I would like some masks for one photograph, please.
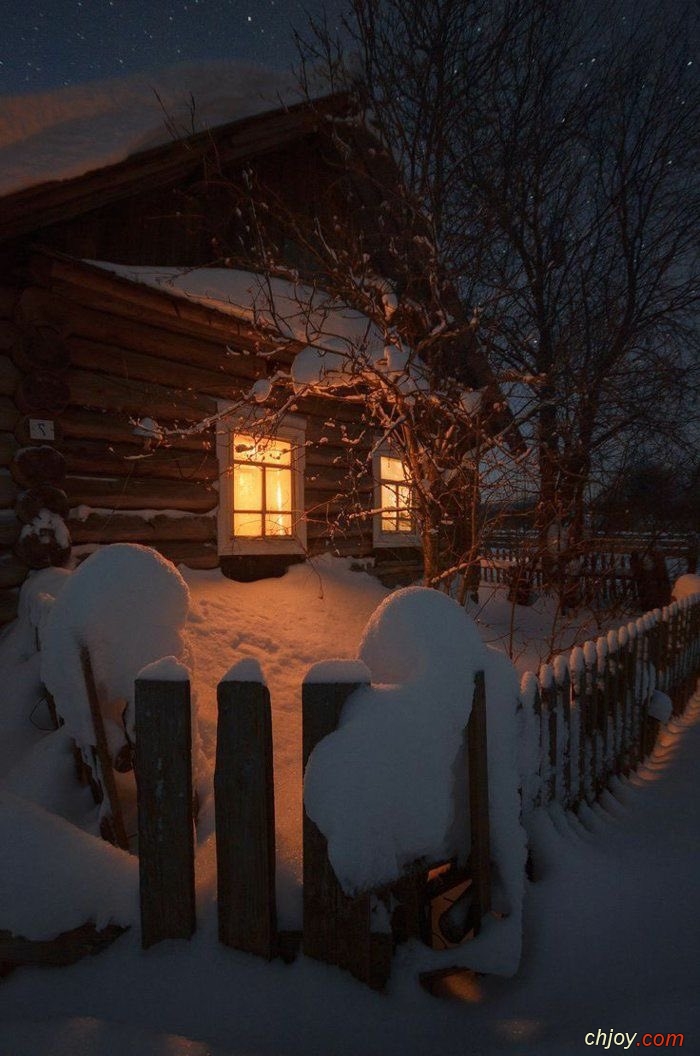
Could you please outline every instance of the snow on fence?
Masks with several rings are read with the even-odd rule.
[[[469,797],[458,857],[440,860],[418,859],[404,868],[397,880],[347,894],[331,862],[328,841],[305,808],[303,826],[303,930],[298,933],[278,930],[275,893],[275,829],[270,696],[257,663],[248,659],[234,666],[217,688],[219,710],[215,778],[219,937],[222,944],[262,956],[292,958],[300,945],[306,955],[344,968],[371,986],[382,989],[389,977],[394,949],[399,942],[416,938],[434,950],[451,948],[476,935],[491,907],[491,865],[496,845],[493,783],[490,810],[487,747],[487,712],[484,671],[474,672],[471,710],[465,695],[467,780],[456,775],[453,794]],[[599,796],[613,776],[629,774],[652,749],[660,724],[685,705],[700,671],[700,594],[695,594],[575,649],[523,678],[520,692],[521,748],[519,767],[523,817],[553,801],[573,810]],[[140,673],[135,689],[142,935],[144,947],[171,937],[189,937],[195,928],[189,684],[186,670],[171,658]],[[342,709],[353,693],[369,693],[369,672],[362,662],[325,662],[312,668],[302,687],[302,746],[304,775],[316,747],[349,726],[339,725]],[[432,962],[424,984],[445,973]]]
[[[299,945],[307,956],[344,968],[373,988],[383,989],[389,976],[395,942],[416,938],[431,946],[431,899],[450,907],[444,896],[451,890],[471,886],[471,904],[461,929],[475,936],[490,908],[490,856],[484,672],[475,673],[472,704],[466,731],[469,802],[467,813],[469,830],[462,835],[464,844],[472,843],[466,867],[453,860],[416,864],[391,884],[351,896],[344,891],[329,860],[327,840],[304,809],[303,828],[303,932],[279,932],[276,913],[274,785],[270,696],[257,662],[248,660],[236,664],[219,684],[216,765],[214,775],[219,939],[225,945],[265,957],[293,957]],[[189,686],[186,669],[165,662],[142,671],[135,685],[141,919],[143,948],[167,938],[187,938],[195,931],[194,884],[194,848],[192,833],[189,722]],[[326,662],[315,666],[319,671],[302,685],[302,747],[304,772],[316,744],[337,729],[343,705],[356,690],[368,687],[367,670],[360,662]]]
[[[660,610],[655,610],[622,627],[554,659],[554,663],[542,665],[538,676],[526,673],[520,686],[527,742],[535,746],[535,759],[523,783],[523,813],[555,800],[568,809],[595,800],[606,787],[611,776],[629,774],[652,749],[660,723],[681,709],[692,692],[700,670],[700,595],[693,595]]]

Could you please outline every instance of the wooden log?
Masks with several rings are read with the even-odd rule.
[[[169,560],[176,564],[183,564],[191,569],[212,569],[219,566],[219,556],[216,543],[210,542],[188,541],[161,541],[150,544]]]
[[[74,929],[60,934],[52,939],[40,940],[30,940],[6,930],[0,931],[0,978],[15,968],[23,966],[41,967],[66,966],[75,963],[86,956],[95,954],[108,947],[128,929],[113,923],[99,930],[94,923],[89,922]]]
[[[66,470],[66,460],[57,448],[44,444],[19,449],[16,454],[10,466],[10,471],[15,481],[23,488],[29,488],[39,485],[46,484],[60,486],[65,478]]]
[[[304,920],[303,950],[306,955],[346,969],[359,979],[368,983],[372,975],[370,928],[370,897],[367,893],[351,899],[344,893],[328,859],[326,839],[304,810],[303,828]],[[313,748],[337,726],[344,703],[363,682],[322,683],[305,681],[302,690],[303,725],[302,730],[304,772]]]
[[[16,516],[14,510],[0,510],[0,547],[4,547],[13,546],[19,535],[21,528],[21,523]]]
[[[467,729],[470,828],[471,834],[470,871],[472,875],[472,899],[468,916],[468,930],[473,928],[475,936],[480,932],[482,919],[491,908],[490,829],[488,787],[487,735],[485,680],[484,671],[479,671],[475,673],[472,706]]]
[[[0,591],[0,624],[4,624],[13,620],[17,616],[19,597],[19,590],[8,588],[2,588]]]
[[[166,292],[141,284],[135,284],[116,276],[107,270],[64,259],[34,256],[29,269],[41,286],[48,285],[53,295],[101,312],[183,334],[219,345],[235,344],[251,353],[261,346],[261,334],[252,324],[183,298],[176,298]]]
[[[109,312],[100,312],[73,301],[61,300],[50,292],[30,287],[22,294],[19,310],[21,319],[34,325],[59,325],[67,337],[75,336],[166,359],[216,369],[221,363],[232,378],[245,378],[252,380],[265,375],[267,368],[265,362],[255,355],[226,355],[227,344],[236,342],[237,326],[233,318],[227,336],[209,342],[204,338],[194,338],[183,332],[177,320],[178,300],[172,317],[158,317],[158,326]],[[170,324],[167,329],[162,326],[168,319]]]
[[[10,433],[0,433],[0,467],[5,468],[9,466],[15,455],[18,445],[14,436]]]
[[[7,354],[13,354],[15,347],[22,341],[22,330],[14,322],[10,321],[11,316],[0,316],[0,352]]]
[[[363,541],[358,538],[356,541],[336,538],[330,539],[325,536],[308,541],[308,552],[310,556],[327,553],[343,557],[355,557],[359,559],[368,558],[372,556],[374,552],[371,540]]]
[[[262,682],[230,680],[234,671],[217,686],[218,714],[216,764],[214,777],[217,861],[218,932],[222,944],[271,959],[276,953],[277,931],[275,877],[275,830],[271,711],[269,691]]]
[[[17,500],[18,490],[16,485],[7,471],[2,471],[0,474],[0,509],[6,509],[13,506]]]
[[[18,519],[25,524],[29,524],[37,518],[43,509],[65,518],[69,509],[69,502],[65,491],[50,484],[41,484],[20,493],[16,501],[15,510]]]
[[[8,320],[13,318],[16,306],[21,290],[16,286],[5,283],[0,285],[0,320]]]
[[[10,396],[15,392],[20,378],[19,372],[10,358],[6,355],[0,355],[0,394]]]
[[[219,478],[219,466],[215,455],[208,451],[187,451],[166,447],[156,447],[146,451],[136,450],[132,444],[85,439],[65,439],[60,446],[61,455],[70,474],[77,475],[84,473],[107,476],[128,476],[138,478],[156,478],[190,481],[213,481]]]
[[[69,404],[71,396],[71,392],[65,375],[47,371],[37,371],[33,373],[22,375],[15,390],[14,397],[17,407],[25,414],[40,418],[49,418],[61,414]]]
[[[70,351],[61,333],[57,328],[48,326],[26,327],[20,338],[13,346],[13,358],[16,365],[24,372],[47,371],[60,373],[66,370],[71,362]]]
[[[209,516],[197,516],[169,517],[163,514],[147,518],[134,514],[111,513],[107,514],[91,513],[86,517],[69,517],[66,523],[75,544],[95,542],[140,542],[156,546],[161,542],[215,542],[217,534],[216,518]]]
[[[0,431],[5,432],[13,432],[20,417],[20,413],[13,399],[8,396],[0,396]]]
[[[178,386],[185,390],[203,393],[223,399],[233,400],[242,396],[250,387],[252,379],[233,376],[226,368],[229,360],[223,347],[220,351],[220,362],[209,370],[184,362],[180,362],[158,356],[148,355],[112,345],[74,337],[70,341],[71,361],[74,366],[103,372],[126,378],[143,380],[159,384],[166,384],[173,378],[177,378]]]
[[[6,552],[0,555],[0,589],[11,588],[20,586],[24,581],[29,570],[27,565],[13,554]]]
[[[70,406],[61,417],[60,422],[54,424],[60,426],[61,435],[81,440],[103,440],[132,445],[137,445],[137,451],[146,450],[147,439],[136,433],[137,422],[144,414],[144,407],[135,416],[83,409]],[[178,434],[166,439],[163,444],[169,450],[183,450],[200,451],[213,450],[215,445],[213,433],[209,430],[184,436]],[[16,430],[15,434],[22,442],[24,438]]]
[[[213,509],[218,503],[218,493],[205,484],[153,479],[107,478],[68,476],[65,483],[71,507],[82,505],[119,510],[167,509],[203,513]]]
[[[141,417],[147,409],[149,415],[158,420],[186,422],[197,422],[216,414],[217,404],[214,399],[175,388],[76,369],[70,369],[65,376],[70,389],[70,402],[84,407],[131,414]]]
[[[165,938],[190,938],[195,930],[194,831],[192,815],[191,720],[189,681],[170,681],[137,679],[135,685],[136,742],[135,766],[138,800],[139,862],[142,945],[145,949]]]
[[[122,849],[128,851],[129,846],[124,824],[120,801],[113,770],[112,759],[108,744],[100,702],[90,655],[87,647],[82,647],[80,653],[81,666],[87,694],[95,740],[95,751],[98,768],[97,777],[102,787],[108,806],[108,811],[101,814],[101,832],[111,842]]]

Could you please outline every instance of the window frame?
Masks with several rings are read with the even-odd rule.
[[[395,531],[389,532],[382,529],[382,514],[381,495],[383,483],[389,484],[396,483],[381,478],[381,458],[386,457],[394,459],[405,465],[404,461],[390,447],[383,445],[374,451],[372,459],[373,493],[374,498],[372,523],[373,533],[373,547],[380,548],[421,547],[422,543],[420,535],[415,526],[414,516],[414,530],[410,532]],[[408,485],[413,490],[413,485],[409,480]]]
[[[285,536],[236,537],[233,532],[234,496],[233,481],[232,438],[237,433],[258,436],[258,424],[264,413],[255,408],[244,409],[219,401],[218,413],[225,413],[230,407],[233,414],[220,420],[217,426],[216,444],[219,469],[219,501],[217,517],[217,549],[220,556],[304,554],[307,548],[306,524],[304,501],[306,420],[296,415],[285,415],[272,433],[260,432],[260,438],[285,440],[292,443],[291,463],[292,489],[292,535]]]

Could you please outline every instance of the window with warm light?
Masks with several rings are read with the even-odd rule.
[[[220,434],[218,445],[220,465],[219,554],[292,553],[302,551],[305,545],[303,512],[304,423],[295,420],[292,424],[286,419],[274,436],[262,435],[255,428],[255,420],[239,424],[235,422]]]
[[[414,546],[419,544],[412,503],[412,488],[408,475],[407,468],[400,458],[380,453],[375,456],[374,463],[375,493],[374,546]]]
[[[293,497],[292,441],[276,438],[259,438],[243,433],[233,433],[231,458],[232,472],[232,528],[234,537],[253,538],[292,537]]]

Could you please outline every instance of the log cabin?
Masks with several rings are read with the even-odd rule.
[[[274,107],[62,179],[46,180],[10,191],[0,201],[0,622],[15,616],[19,586],[31,569],[63,564],[103,544],[127,541],[151,545],[172,561],[201,569],[219,567],[240,580],[281,574],[290,563],[324,552],[372,559],[383,577],[420,573],[419,541],[407,512],[401,462],[380,452],[357,472],[374,444],[360,406],[343,400],[301,394],[270,436],[259,436],[249,421],[225,413],[302,349],[301,335],[282,342],[250,304],[236,306],[228,295],[184,296],[174,276],[219,277],[227,269],[244,278],[246,228],[241,196],[252,179],[272,190],[277,200],[312,218],[317,214],[376,228],[367,188],[340,178],[332,120],[346,120],[349,98],[338,94],[321,100]],[[472,349],[469,367],[474,388],[491,384],[488,369]],[[292,238],[277,241],[286,263],[303,268],[303,254]],[[355,129],[354,144],[363,161],[376,157],[370,132]]]

